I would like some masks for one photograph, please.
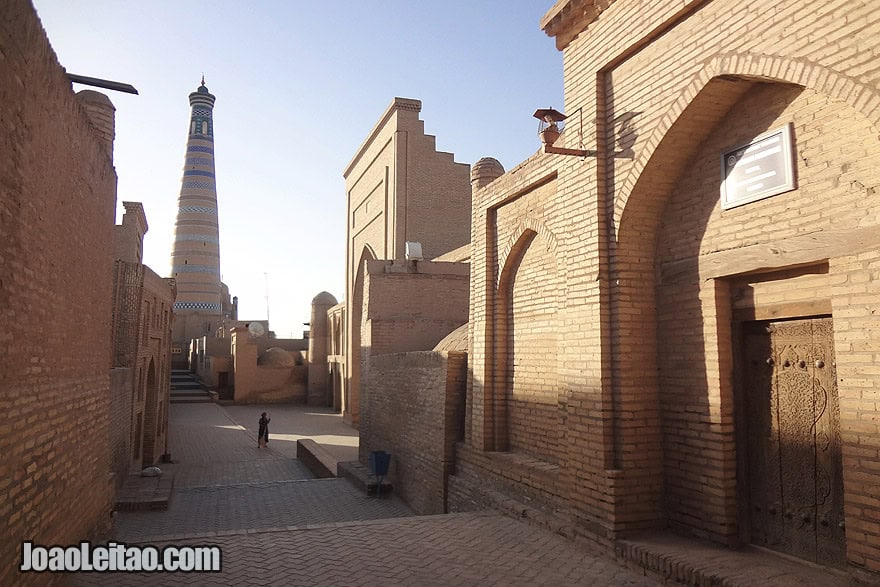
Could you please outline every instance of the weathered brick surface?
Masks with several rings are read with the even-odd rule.
[[[43,583],[50,579],[43,575],[16,576],[22,541],[31,539],[43,544],[69,544],[101,535],[108,529],[113,496],[108,412],[110,400],[112,260],[116,178],[107,137],[98,133],[74,94],[30,2],[14,0],[0,4],[0,287],[0,355],[0,495],[0,584]]]
[[[584,158],[539,154],[473,194],[470,318],[470,363],[465,450],[459,455],[461,475],[450,480],[452,506],[465,506],[487,481],[503,477],[487,450],[510,449],[509,455],[525,455],[530,447],[547,446],[541,461],[559,465],[547,499],[602,541],[641,529],[667,526],[726,544],[748,539],[736,519],[743,502],[738,484],[734,330],[743,310],[785,306],[812,315],[817,307],[833,316],[844,454],[848,572],[874,581],[880,568],[880,528],[871,521],[879,514],[872,490],[880,481],[873,463],[877,456],[876,396],[880,375],[872,366],[880,351],[874,332],[880,217],[880,131],[879,3],[799,0],[747,6],[731,0],[586,3],[548,15],[547,25],[563,47],[565,110],[571,116],[559,146],[594,149],[595,156]],[[798,189],[730,210],[720,209],[720,153],[786,123],[793,125]],[[534,395],[555,389],[559,440],[535,427],[516,440],[518,405],[508,399],[520,383]],[[542,380],[513,377],[529,358],[517,356],[521,348],[542,358]],[[527,327],[515,321],[516,304],[548,319]],[[555,278],[555,308],[540,286]],[[743,285],[738,276],[757,272],[762,275]],[[523,490],[530,475],[510,480]],[[512,322],[504,302],[509,297],[515,313]],[[747,286],[751,300],[738,297]],[[527,416],[540,422],[539,409]]]
[[[120,375],[114,375],[110,386],[114,404],[125,410],[123,415],[111,410],[111,435],[115,452],[120,450],[119,443],[122,438],[128,456],[125,465],[121,467],[114,458],[114,469],[119,484],[129,471],[156,464],[167,451],[167,414],[170,390],[172,308],[176,291],[171,283],[140,263],[118,260],[114,262],[113,331],[113,366],[127,373],[127,380]],[[117,245],[117,255],[124,250],[129,258],[136,258],[134,252],[142,246],[142,234],[134,240],[123,239],[128,248]]]
[[[542,460],[520,452],[498,452],[488,453],[475,451],[465,444],[459,444],[456,448],[455,474],[448,478],[448,502],[450,511],[476,511],[488,509],[499,509],[522,518],[524,509],[553,516],[564,498],[561,492],[559,467]],[[574,535],[559,527],[550,527],[554,530],[569,536]]]
[[[116,367],[111,370],[110,381],[110,390],[111,396],[108,404],[109,422],[109,441],[112,452],[112,470],[115,475],[115,483],[117,490],[124,482],[127,474],[130,470],[132,465],[132,449],[133,423],[132,418],[135,396],[133,384],[134,380],[132,369],[123,367]]]
[[[466,377],[466,354],[459,352],[409,352],[372,356],[365,366],[361,411],[359,457],[367,465],[371,451],[383,450],[393,454],[388,479],[393,483],[395,490],[416,512],[423,514],[444,513],[446,509],[445,475],[454,462],[454,445],[462,433],[462,416],[459,407],[463,406]]]
[[[141,340],[138,359],[146,373],[145,386],[138,394],[143,398],[144,416],[143,449],[137,467],[153,465],[167,452],[167,435],[168,407],[170,402],[171,338],[173,315],[174,291],[166,279],[162,278],[150,269],[145,268],[143,301],[141,311],[142,315]]]
[[[363,291],[363,322],[361,326],[362,361],[371,355],[401,352],[431,350],[442,338],[467,321],[467,305],[469,281],[469,265],[464,263],[400,262],[380,261],[367,261]]]

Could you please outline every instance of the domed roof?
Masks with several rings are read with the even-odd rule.
[[[292,353],[277,347],[273,347],[266,350],[258,356],[257,364],[263,366],[281,368],[293,368],[296,364],[296,360]]]
[[[470,175],[472,184],[479,188],[483,187],[504,174],[505,171],[502,165],[497,159],[490,157],[483,157],[472,166]]]
[[[481,172],[496,172],[499,176],[504,174],[505,171],[502,164],[497,159],[490,157],[483,157],[472,166],[472,173],[478,170]]]
[[[93,90],[89,90],[82,90],[76,93],[76,96],[79,100],[87,102],[98,103],[115,110],[115,109],[109,97],[102,93]]]
[[[436,345],[433,350],[436,352],[446,352],[455,351],[468,352],[468,323],[465,323],[451,332],[440,341]]]
[[[209,92],[206,86],[204,84],[200,86],[199,86],[196,91],[199,93],[201,93],[208,94]]]
[[[336,305],[338,302],[336,298],[331,294],[325,291],[323,291],[314,297],[311,304],[321,304]]]

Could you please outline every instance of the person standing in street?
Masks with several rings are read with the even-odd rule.
[[[268,425],[271,419],[268,417],[266,412],[263,412],[261,416],[259,421],[258,436],[258,448],[266,448],[268,443],[268,433],[269,435]]]

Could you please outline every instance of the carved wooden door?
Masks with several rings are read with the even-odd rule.
[[[824,565],[841,566],[845,564],[842,469],[832,323],[831,318],[752,323],[744,327],[744,370],[743,377],[747,435],[749,519],[752,543],[764,546]]]

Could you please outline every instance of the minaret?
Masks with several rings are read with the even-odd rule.
[[[212,112],[216,97],[207,90],[203,75],[201,84],[196,91],[189,94],[189,101],[192,109],[175,230],[175,237],[171,256],[172,276],[176,279],[177,297],[174,306],[175,320],[173,336],[174,343],[186,349],[191,339],[214,335],[222,320],[218,212],[215,178],[213,125]]]

